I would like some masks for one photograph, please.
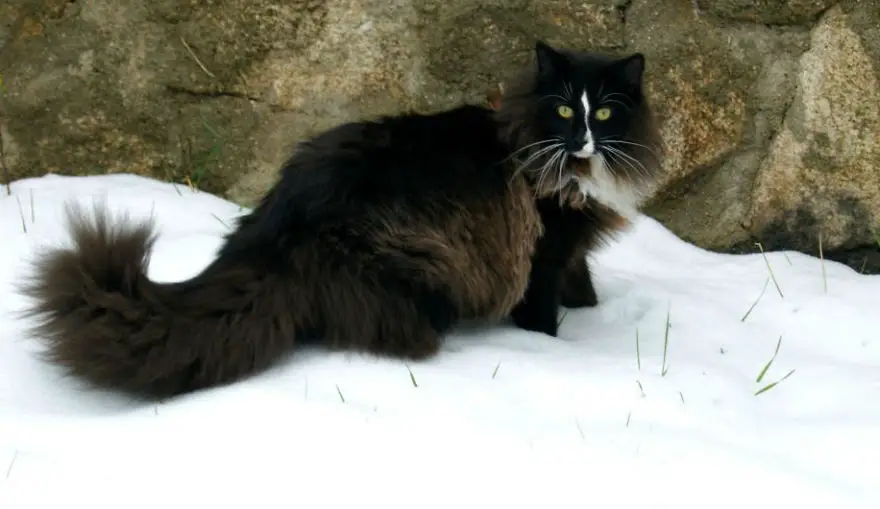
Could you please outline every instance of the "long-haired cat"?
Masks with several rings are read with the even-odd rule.
[[[464,106],[431,115],[407,114],[341,125],[302,142],[284,165],[278,182],[227,236],[214,261],[191,280],[158,284],[147,277],[148,258],[156,234],[153,223],[131,223],[97,206],[92,217],[78,208],[67,209],[73,247],[53,249],[37,260],[35,275],[21,286],[35,302],[26,315],[39,319],[33,333],[47,342],[46,358],[94,386],[121,390],[147,398],[160,398],[228,383],[264,369],[302,342],[316,340],[332,349],[344,349],[418,360],[435,354],[443,334],[461,320],[503,320],[522,297],[527,285],[533,250],[542,229],[530,186],[506,162],[510,149],[500,141],[493,110],[476,106]]]
[[[643,87],[645,57],[638,53],[617,57],[554,48],[538,40],[535,50],[536,65],[499,93],[489,95],[490,103],[497,109],[506,142],[517,151],[521,170],[534,186],[544,231],[535,251],[529,286],[523,301],[513,310],[512,318],[519,327],[556,336],[559,306],[574,307],[596,306],[597,298],[586,259],[587,253],[624,228],[638,213],[639,206],[651,194],[660,174],[662,146]]]

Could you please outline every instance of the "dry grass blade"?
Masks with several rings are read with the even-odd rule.
[[[828,291],[826,270],[825,266],[823,244],[823,239],[822,234],[820,231],[818,235],[819,250],[820,262],[822,274],[824,292],[827,296]]]
[[[216,75],[215,75],[209,70],[207,68],[201,61],[192,49],[188,44],[181,36],[180,39],[185,48],[190,55],[197,64],[205,73],[211,77],[216,79]]]
[[[224,221],[218,216],[212,212],[211,214],[216,220],[222,224],[228,229],[230,229],[230,228],[229,224]]]
[[[638,386],[642,397],[644,398],[646,396],[642,383],[638,380],[636,380],[636,382]]]
[[[495,379],[500,368],[501,362],[499,361],[496,365],[492,373],[491,379]]]
[[[9,479],[10,476],[13,468],[18,456],[19,452],[18,450],[15,450],[12,459],[9,464],[6,472],[5,479]]]
[[[662,360],[661,376],[665,376],[668,371],[667,358],[668,342],[669,336],[669,332],[671,324],[670,320],[671,314],[671,305],[668,307],[667,314],[664,335],[663,357]]]
[[[415,377],[410,367],[407,364],[406,368],[409,374],[409,376],[411,380],[412,385],[416,388],[420,387],[419,386]]]
[[[630,424],[631,420],[631,412],[632,411],[628,412],[628,413],[625,426],[628,428]]]
[[[25,217],[21,203],[18,195],[15,195],[16,200],[17,202],[20,215],[20,219],[23,232],[27,234],[28,230],[27,229]]]
[[[640,345],[639,330],[637,327],[636,332],[636,344],[637,364],[638,370],[641,371],[640,352]]]
[[[746,312],[741,319],[741,322],[744,322],[754,309],[764,294],[770,281],[769,276],[765,281],[764,285],[759,295]]]
[[[585,435],[584,433],[577,417],[575,417],[575,423],[579,433],[582,440],[585,440]]]
[[[342,403],[346,403],[346,401],[337,383],[335,386],[338,394]]]
[[[567,316],[568,312],[568,310],[564,310],[561,316],[558,320],[557,325],[557,327],[560,327],[564,321]]]
[[[777,291],[781,298],[785,298],[784,297],[783,293],[776,279],[771,266],[770,265],[762,244],[760,242],[756,243],[756,244],[761,252],[766,265],[770,276],[777,290]]]

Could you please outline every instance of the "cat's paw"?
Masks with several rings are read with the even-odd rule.
[[[542,333],[552,337],[557,337],[559,324],[557,313],[541,312],[537,310],[524,307],[518,307],[512,312],[511,317],[515,325],[519,328],[532,332]]]
[[[561,304],[567,308],[573,308],[596,307],[598,304],[598,298],[592,285],[583,284],[577,285],[566,285],[561,296]]]

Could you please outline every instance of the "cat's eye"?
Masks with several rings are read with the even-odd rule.
[[[607,107],[603,107],[596,110],[595,114],[595,118],[600,121],[604,121],[611,117],[611,109]]]
[[[575,114],[572,108],[566,105],[560,105],[557,109],[557,113],[563,118],[568,119],[570,118]]]

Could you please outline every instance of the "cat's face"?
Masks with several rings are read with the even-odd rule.
[[[500,117],[508,119],[511,137],[521,169],[531,175],[539,195],[549,195],[573,183],[586,195],[629,215],[637,208],[657,173],[659,164],[656,134],[642,89],[642,82],[645,60],[640,53],[617,59],[596,55],[556,50],[539,41],[535,47],[536,65],[530,80],[503,97]]]

